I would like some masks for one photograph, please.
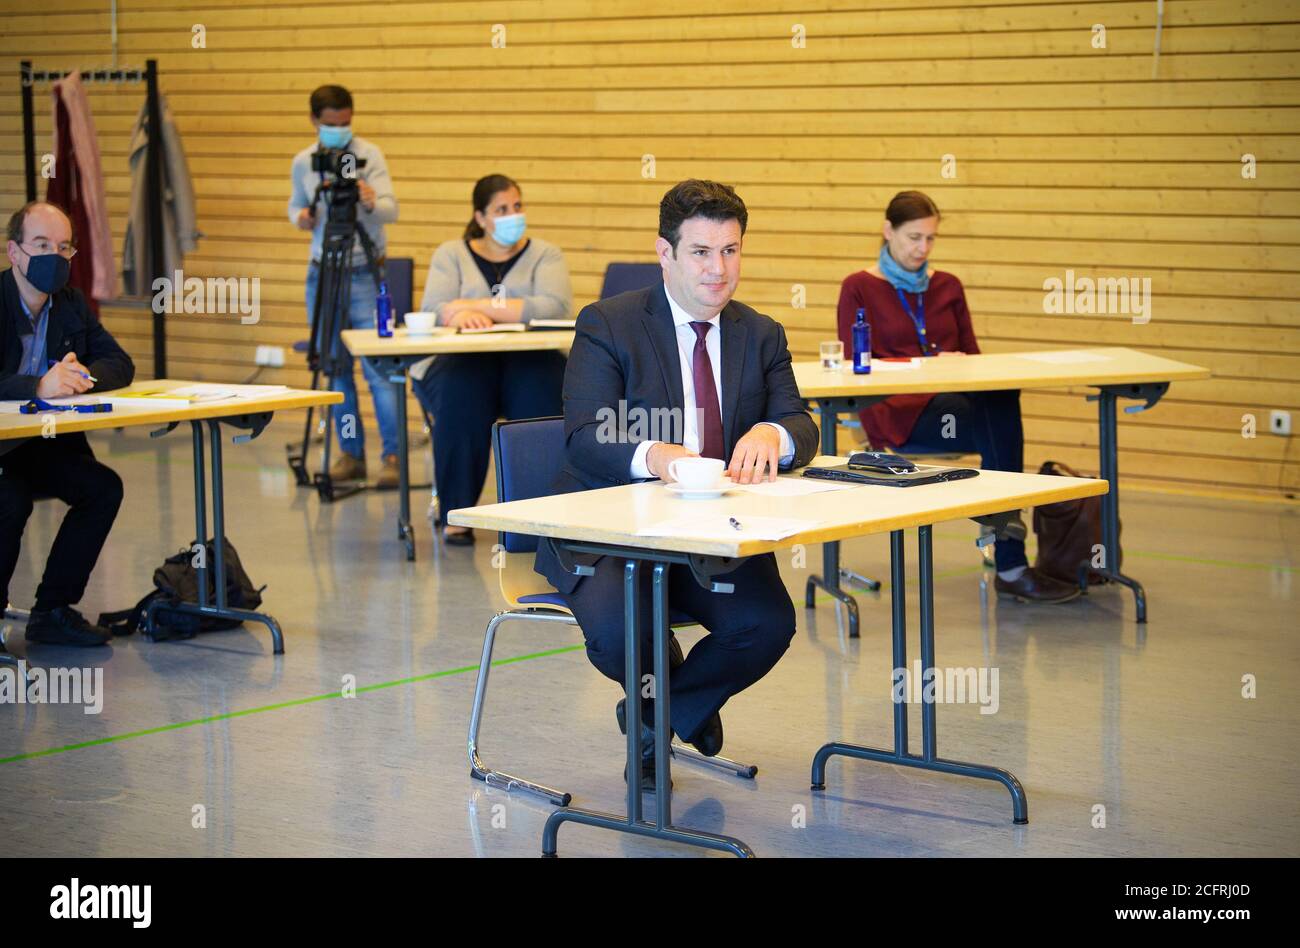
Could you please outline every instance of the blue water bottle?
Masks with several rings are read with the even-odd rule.
[[[392,305],[386,281],[380,283],[376,304],[376,319],[378,336],[384,338],[391,337],[393,333],[393,326]]]
[[[856,321],[851,328],[852,340],[853,372],[857,374],[871,374],[871,357],[870,328],[865,319],[865,309],[859,308],[856,315]]]

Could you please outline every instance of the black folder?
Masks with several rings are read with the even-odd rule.
[[[877,470],[851,469],[848,464],[828,467],[808,467],[803,470],[802,476],[865,485],[907,487],[958,480],[978,476],[979,470],[967,468],[950,468],[928,465],[918,465],[915,471],[896,473]]]

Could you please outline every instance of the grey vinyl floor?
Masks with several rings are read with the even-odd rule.
[[[821,561],[815,548],[801,565],[786,553],[781,567],[798,608],[799,634],[776,670],[725,707],[726,753],[761,767],[753,782],[677,764],[673,814],[679,825],[738,836],[762,856],[1300,856],[1300,706],[1297,702],[1300,516],[1294,507],[1129,493],[1122,507],[1127,572],[1145,582],[1150,600],[1150,623],[1137,626],[1129,593],[1109,587],[1063,607],[1001,603],[989,594],[969,521],[935,526],[937,665],[998,670],[997,713],[982,714],[977,702],[938,706],[939,755],[1014,771],[1028,792],[1030,824],[1013,827],[1008,793],[997,784],[860,761],[833,761],[824,794],[809,790],[809,765],[818,745],[838,738],[885,748],[892,742],[888,594],[861,594],[863,637],[849,641],[829,600],[809,612],[800,607],[803,580]],[[288,653],[276,658],[260,625],[168,644],[127,637],[100,651],[26,645],[21,623],[6,623],[7,651],[39,667],[102,667],[104,707],[96,715],[75,704],[0,704],[0,852],[26,856],[263,855],[536,856],[549,805],[488,787],[467,775],[466,732],[484,625],[501,604],[486,533],[473,550],[436,548],[425,514],[427,491],[413,496],[419,560],[406,563],[395,535],[396,493],[370,493],[328,505],[292,485],[282,446],[299,428],[278,420],[258,442],[226,449],[228,530],[255,582],[268,584],[264,608],[284,625]],[[572,791],[575,805],[610,811],[623,807],[622,742],[611,713],[620,691],[588,665],[576,628],[519,623],[502,629],[495,667],[481,742],[488,763]],[[82,604],[87,613],[127,607],[149,589],[153,567],[194,537],[190,440],[180,432],[157,442],[132,429],[92,436],[97,455],[120,471],[128,487],[124,507]],[[698,850],[572,825],[560,830],[561,856],[690,856]],[[61,504],[38,504],[11,589],[16,605],[27,607],[62,512]],[[845,543],[845,563],[877,577],[888,577],[887,537]],[[912,707],[913,751],[919,750],[920,714]],[[427,448],[420,448],[414,471],[428,475]],[[349,675],[357,697],[340,696]]]

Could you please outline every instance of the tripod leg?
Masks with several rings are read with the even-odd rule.
[[[350,264],[348,258],[348,249],[333,246],[322,261],[322,290],[328,277],[329,289],[328,302],[322,323],[323,334],[322,341],[322,367],[329,383],[329,388],[333,391],[335,381],[341,373],[339,348],[342,344],[339,335],[342,321],[346,316],[350,300]],[[323,411],[324,419],[324,438],[321,473],[325,483],[329,484],[331,444],[331,430],[335,412],[332,407]],[[346,418],[342,418],[339,423],[346,424]]]

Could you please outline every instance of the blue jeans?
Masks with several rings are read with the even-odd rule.
[[[340,449],[354,458],[364,457],[364,436],[353,372],[353,359],[340,342],[339,349],[343,370],[332,382],[332,389],[343,393],[344,401],[335,407],[333,417]],[[392,384],[363,359],[363,371],[370,389],[380,432],[383,456],[396,455],[398,451],[397,424],[397,395]],[[347,328],[375,330],[377,293],[372,275],[366,267],[362,266],[352,270]],[[309,325],[314,312],[319,276],[319,266],[310,263],[306,281],[306,302]],[[354,421],[350,426],[344,422],[349,417]]]

